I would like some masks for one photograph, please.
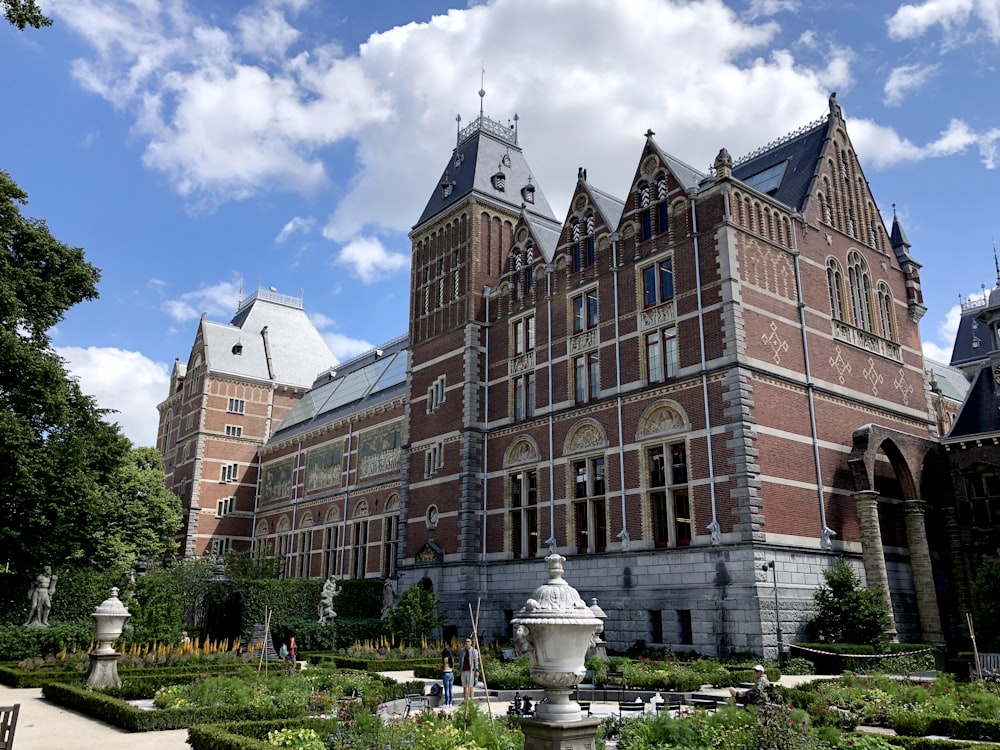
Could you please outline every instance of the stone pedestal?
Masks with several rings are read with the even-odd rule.
[[[602,720],[598,717],[587,717],[572,722],[562,721],[550,721],[534,718],[521,718],[521,728],[525,738],[524,750],[595,750],[597,728]]]
[[[118,652],[102,653],[99,649],[90,653],[90,665],[85,677],[85,681],[88,687],[95,688],[104,688],[119,687],[123,684],[118,674],[117,668],[119,656]]]

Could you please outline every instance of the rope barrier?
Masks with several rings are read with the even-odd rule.
[[[932,652],[934,648],[926,648],[917,650],[891,653],[877,654],[848,654],[825,651],[806,647],[794,644],[784,644],[790,647],[812,653],[845,658],[868,658],[873,659],[898,657],[916,655],[924,653]]]

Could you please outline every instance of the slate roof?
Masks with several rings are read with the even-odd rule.
[[[974,298],[963,301],[960,320],[954,343],[950,364],[955,367],[967,366],[985,358],[994,347],[991,341],[991,337],[988,325],[977,319],[979,315],[989,310],[991,306],[990,299],[985,297],[981,299]]]
[[[269,442],[281,441],[337,420],[343,416],[406,395],[406,373],[408,361],[408,335],[404,335],[360,356],[336,366],[317,377],[309,392],[302,397],[283,419]]]
[[[618,198],[602,190],[596,188],[588,184],[588,189],[607,226],[611,228],[618,228],[625,208],[625,204],[624,200]]]
[[[960,438],[1000,432],[1000,388],[994,375],[994,368],[999,363],[995,360],[985,362],[976,373],[966,398],[946,439]]]
[[[460,131],[457,145],[414,229],[475,193],[480,198],[498,203],[518,213],[523,203],[528,213],[553,221],[555,217],[530,168],[517,142],[517,132],[514,126],[508,128],[482,115]],[[504,189],[499,191],[494,185],[492,176],[500,170],[505,174]],[[534,188],[534,202],[526,202],[522,195],[522,189],[529,185]],[[446,195],[445,184],[451,188]]]
[[[562,225],[554,220],[550,220],[528,213],[524,213],[524,220],[528,224],[542,254],[543,259],[547,263],[551,262],[556,251],[561,233]]]
[[[925,357],[924,359],[925,379],[929,385],[932,380],[937,381],[937,386],[942,396],[957,402],[963,402],[970,388],[970,383],[967,377],[961,370]]]
[[[290,297],[266,290],[259,290],[244,301],[229,325],[203,320],[202,325],[209,369],[215,373],[266,381],[271,379],[261,330],[266,327],[274,378],[278,384],[305,388],[311,385],[319,373],[333,366],[337,360],[302,308],[301,299]]]
[[[779,164],[784,164],[784,170],[776,187],[762,191],[796,211],[802,211],[809,196],[809,187],[818,168],[818,164],[827,135],[827,119],[823,118],[776,142],[765,147],[738,161],[733,168],[733,176],[741,181],[752,183],[752,178]]]

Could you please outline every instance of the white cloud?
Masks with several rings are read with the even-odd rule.
[[[87,347],[62,347],[55,350],[66,360],[69,373],[78,379],[83,392],[94,397],[100,408],[116,410],[105,418],[109,422],[116,422],[121,426],[123,434],[137,446],[155,446],[158,421],[157,405],[168,396],[170,371],[168,365],[152,361],[140,353],[113,348]]]
[[[946,365],[951,361],[952,347],[949,343],[945,348],[933,342],[929,341],[922,341],[922,352],[924,357]]]
[[[370,284],[410,267],[410,258],[405,254],[388,252],[378,239],[371,237],[360,237],[351,241],[344,246],[334,262],[339,265],[347,266],[352,274],[356,276],[365,284]]]
[[[321,335],[335,356],[338,362],[346,361],[361,354],[372,350],[374,345],[362,339],[355,339],[339,333],[325,333]]]
[[[920,146],[898,135],[896,131],[868,120],[851,119],[849,124],[852,142],[865,162],[872,164],[877,168],[884,168],[898,163],[917,162],[930,158],[946,157],[962,153],[971,147],[977,148],[986,169],[994,169],[997,144],[1000,139],[1000,129],[995,128],[983,133],[976,133],[962,120],[952,119],[936,140]]]
[[[907,94],[922,88],[931,77],[938,69],[938,65],[903,65],[892,70],[884,86],[886,106],[899,106]]]
[[[210,286],[203,286],[196,290],[183,293],[180,297],[162,302],[161,307],[175,322],[182,323],[198,318],[205,312],[210,319],[229,319],[235,314],[240,298],[242,282],[237,278],[232,281],[220,282]]]
[[[782,12],[794,12],[798,10],[799,6],[798,0],[751,0],[748,8],[746,12],[748,18],[753,19],[760,17],[766,17],[776,15]]]
[[[900,5],[896,11],[886,22],[889,32],[889,37],[893,39],[912,39],[924,35],[932,26],[941,26],[947,34],[953,32],[957,27],[965,25],[974,12],[978,14],[978,9],[987,6],[989,2],[978,2],[974,0],[925,0],[925,2],[914,5]]]
[[[275,244],[281,244],[287,240],[291,235],[297,232],[305,233],[309,233],[315,224],[315,218],[304,218],[296,216],[288,222],[284,226],[275,239]]]

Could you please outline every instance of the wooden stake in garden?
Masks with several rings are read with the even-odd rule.
[[[472,612],[471,603],[468,605],[472,627],[473,644],[479,655],[479,667],[486,696],[486,700],[488,715],[492,721],[493,717],[488,686],[486,680],[483,658],[483,653],[478,640],[478,622],[481,599],[477,597],[477,604],[475,617]]]
[[[969,632],[973,648],[975,670],[976,670],[977,677],[980,681],[983,679],[981,665],[975,637],[974,632],[973,620],[971,616],[971,613],[967,612],[966,615]]]

